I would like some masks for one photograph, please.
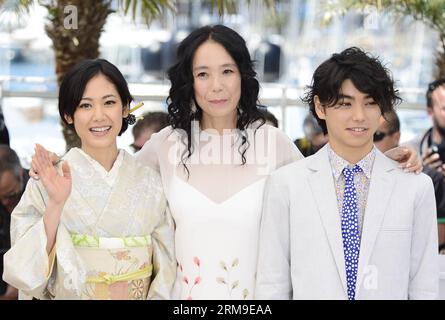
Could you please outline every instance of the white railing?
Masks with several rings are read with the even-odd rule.
[[[55,152],[63,152],[65,144],[61,131],[57,106],[57,90],[50,91],[28,90],[11,90],[3,84],[11,82],[22,84],[35,84],[47,88],[49,83],[52,83],[51,87],[56,89],[55,80],[35,77],[0,77],[0,102],[11,137],[11,144],[21,157],[26,168],[33,153],[34,142],[52,146]],[[304,88],[272,83],[262,83],[260,94],[260,104],[270,107],[269,109],[277,118],[281,129],[293,140],[304,135],[302,124],[308,108],[300,99],[304,92]],[[165,110],[169,86],[169,82],[164,83],[129,83],[130,91],[136,100],[145,102],[144,108],[138,110],[135,114],[158,110]],[[412,139],[430,126],[429,120],[423,103],[403,102],[397,110],[403,109],[399,114],[402,125],[402,143]],[[400,90],[402,95],[414,101],[419,101],[418,97],[424,95],[423,90],[419,88],[404,88]],[[127,148],[132,142],[131,130],[127,130],[118,140],[118,147]]]
[[[283,112],[286,107],[290,106],[305,107],[301,100],[305,87],[294,87],[286,84],[266,83],[261,84],[260,101],[262,105],[274,107],[277,106],[283,108]],[[5,89],[3,84],[8,81],[11,82],[41,84],[52,82],[54,83],[54,79],[50,79],[41,77],[16,77],[0,76],[0,99],[4,98],[27,97],[50,99],[57,99],[57,92],[26,90],[11,90]],[[129,88],[136,100],[159,102],[165,102],[168,94],[169,84],[155,83],[130,83]],[[426,93],[424,88],[399,88],[400,93],[403,97],[422,96]],[[414,100],[405,98],[399,108],[404,109],[423,110],[425,107],[423,103],[409,102]]]

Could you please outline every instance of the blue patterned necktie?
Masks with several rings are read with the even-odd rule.
[[[359,256],[360,246],[360,242],[358,220],[358,205],[356,189],[354,183],[354,174],[360,172],[361,168],[357,164],[352,168],[345,167],[343,170],[343,174],[345,178],[345,185],[343,202],[342,207],[342,219],[341,223],[346,272],[348,300],[355,300],[355,293]]]

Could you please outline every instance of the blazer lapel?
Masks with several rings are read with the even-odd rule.
[[[395,180],[391,178],[390,171],[394,170],[394,164],[385,156],[379,151],[377,151],[376,156],[371,175],[371,179],[368,194],[363,224],[360,249],[359,262],[356,289],[356,298],[359,293],[364,279],[367,274],[367,268],[374,246],[375,242],[384,219],[386,209],[395,185]]]
[[[333,177],[326,146],[319,151],[319,152],[312,156],[312,160],[308,164],[308,169],[314,173],[308,175],[308,181],[320,215],[326,234],[337,268],[343,287],[344,291],[346,295],[346,280],[343,244],[341,233],[341,223]]]

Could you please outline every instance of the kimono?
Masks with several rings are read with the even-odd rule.
[[[63,208],[54,246],[49,256],[46,250],[47,239],[43,219],[48,197],[44,187],[39,180],[30,179],[21,200],[13,212],[11,219],[11,249],[5,254],[3,280],[20,290],[22,294],[45,299],[169,299],[176,274],[176,260],[174,254],[174,224],[165,199],[159,174],[151,169],[140,165],[126,152],[121,149],[112,169],[108,173],[94,160],[78,148],[73,148],[63,158],[70,164],[72,179],[72,191]],[[108,175],[114,176],[112,184]]]

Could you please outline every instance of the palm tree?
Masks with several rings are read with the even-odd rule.
[[[85,59],[91,59],[99,57],[99,39],[107,18],[113,11],[111,8],[112,0],[91,1],[79,0],[24,0],[16,1],[0,0],[3,4],[7,4],[9,9],[13,9],[19,14],[25,10],[27,11],[32,4],[37,3],[48,10],[48,22],[45,27],[46,34],[52,40],[55,57],[55,71],[59,86],[65,73],[72,67],[79,62]],[[162,11],[163,7],[171,8],[171,3],[167,0],[161,0],[157,1],[141,1],[142,5],[141,7],[142,15],[148,20],[154,18]],[[61,121],[67,150],[75,146],[80,146],[80,141],[75,132]],[[67,16],[66,8],[71,8],[67,6],[77,9],[77,27],[71,27],[66,25],[68,21],[65,20]],[[126,13],[131,8],[135,13],[137,1],[119,1]]]
[[[77,63],[85,59],[93,59],[99,57],[99,40],[108,16],[112,13],[112,0],[97,0],[93,1],[77,0],[0,0],[0,9],[14,11],[18,14],[28,11],[30,6],[36,3],[48,9],[48,22],[44,28],[48,36],[52,41],[55,57],[56,77],[59,85],[65,73]],[[119,8],[126,14],[131,13],[134,19],[138,13],[149,23],[166,11],[175,11],[175,5],[174,0],[118,0]],[[238,1],[230,0],[211,0],[212,6],[217,6],[219,15],[236,11]],[[75,132],[62,123],[67,151],[72,147],[80,145],[80,141]],[[77,9],[77,25],[73,27],[69,24],[69,8]],[[275,0],[263,0],[269,8],[274,9]]]
[[[339,0],[335,2],[328,2],[325,18],[327,22],[335,15],[343,15],[349,10],[364,10],[370,6],[374,6],[379,10],[386,9],[399,15],[403,15],[410,16],[416,20],[421,21],[438,33],[439,45],[436,54],[436,67],[435,78],[445,78],[445,0]]]

